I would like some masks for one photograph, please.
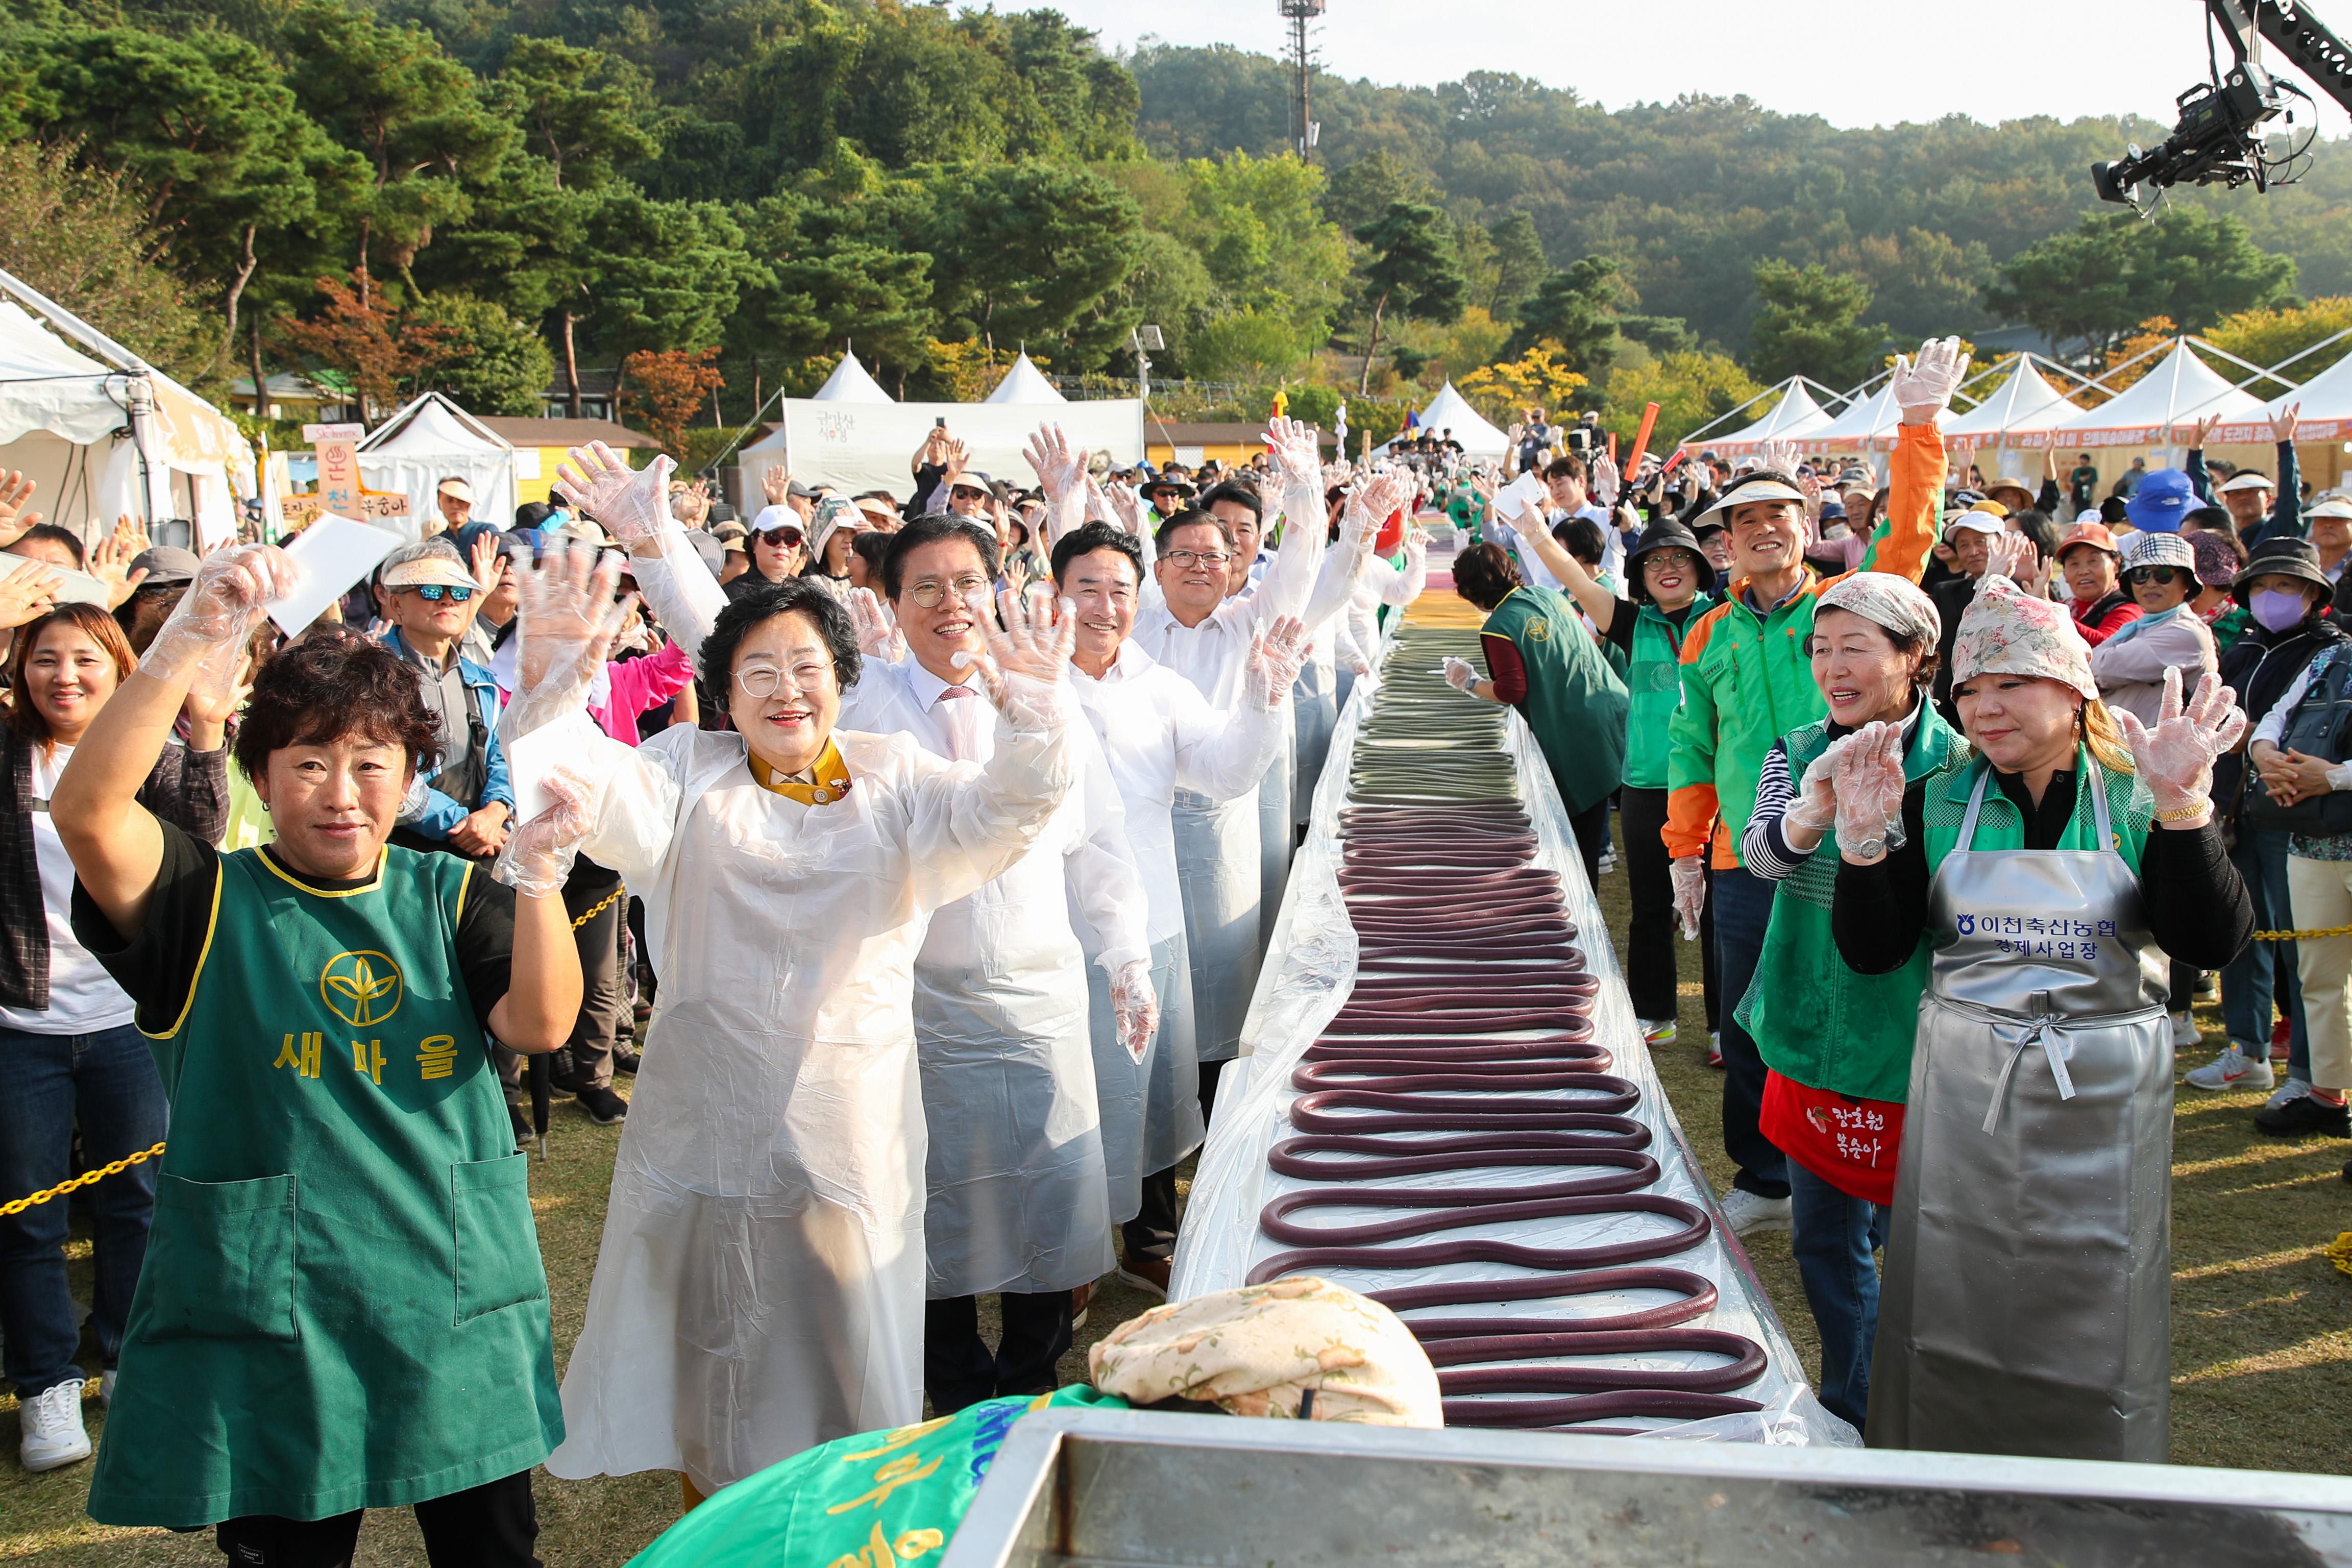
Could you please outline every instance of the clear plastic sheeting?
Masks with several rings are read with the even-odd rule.
[[[1240,1285],[1258,1262],[1286,1248],[1259,1231],[1265,1205],[1291,1193],[1330,1188],[1269,1170],[1267,1153],[1291,1132],[1292,1072],[1349,998],[1360,952],[1338,880],[1349,771],[1336,760],[1349,756],[1381,686],[1378,674],[1359,678],[1332,738],[1333,758],[1316,791],[1311,828],[1299,853],[1243,1035],[1243,1057],[1225,1070],[1175,1258],[1171,1300]],[[1738,1393],[1764,1406],[1759,1412],[1676,1423],[1647,1417],[1611,1418],[1610,1426],[1682,1439],[1859,1447],[1858,1434],[1818,1404],[1783,1328],[1719,1213],[1657,1078],[1555,786],[1529,730],[1511,714],[1507,742],[1520,795],[1538,839],[1535,864],[1559,876],[1561,896],[1600,991],[1592,1015],[1595,1040],[1613,1055],[1612,1071],[1641,1089],[1639,1104],[1625,1112],[1648,1126],[1662,1174],[1644,1193],[1697,1204],[1717,1220],[1707,1240],[1657,1262],[1701,1275],[1717,1287],[1717,1304],[1684,1326],[1743,1335],[1765,1350],[1763,1374]],[[1598,1247],[1657,1236],[1673,1226],[1661,1215],[1617,1213],[1465,1226],[1446,1235],[1551,1248]],[[1355,1269],[1338,1264],[1318,1271],[1362,1291],[1528,1276],[1507,1265],[1471,1262],[1415,1268]],[[1665,1306],[1677,1299],[1667,1290],[1639,1289],[1514,1302],[1513,1313],[1572,1322]],[[1363,1181],[1366,1186],[1495,1188],[1527,1180],[1524,1168],[1495,1166]],[[1675,1352],[1558,1358],[1561,1364],[1679,1371],[1723,1364],[1713,1353]],[[1319,1212],[1318,1223],[1338,1226],[1387,1218],[1393,1211],[1349,1205]],[[1422,1310],[1415,1321],[1488,1313],[1493,1308],[1470,1305]],[[1397,652],[1392,634],[1378,659],[1381,669]]]

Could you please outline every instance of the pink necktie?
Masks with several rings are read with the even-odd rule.
[[[960,704],[941,710],[940,714],[947,734],[951,760],[979,760],[977,730],[982,711],[980,708]],[[943,703],[976,696],[970,688],[959,685],[947,687],[940,694],[939,700]]]

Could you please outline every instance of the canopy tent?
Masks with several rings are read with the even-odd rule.
[[[895,401],[879,386],[851,353],[846,353],[811,401],[825,403],[891,404]]]
[[[1820,406],[1801,378],[1792,376],[1785,384],[1784,395],[1770,413],[1727,437],[1708,438],[1699,445],[1721,456],[1730,457],[1759,454],[1767,441],[1808,441],[1832,423],[1831,416]],[[1694,444],[1686,437],[1685,445]]]
[[[1942,422],[1948,447],[1957,450],[2020,446],[2015,437],[2032,432],[2046,431],[2081,417],[2084,412],[2044,379],[2028,355],[2021,355],[2013,373],[1973,409]]]
[[[1108,457],[1114,465],[1129,466],[1143,460],[1145,405],[1139,398],[1064,402],[1049,409],[1015,403],[890,403],[879,406],[811,399],[782,399],[780,421],[768,434],[740,448],[737,505],[749,517],[761,506],[761,475],[780,462],[802,483],[830,486],[850,494],[882,489],[903,500],[913,494],[911,460],[938,420],[970,449],[970,467],[1017,485],[1033,482],[1024,448],[1042,422],[1059,425],[1074,445]]]
[[[1458,391],[1449,379],[1418,416],[1419,432],[1441,437],[1450,429],[1453,439],[1460,444],[1468,458],[1501,458],[1510,446],[1507,435],[1478,413]]]
[[[254,449],[230,419],[146,362],[12,276],[0,271],[0,289],[21,303],[0,300],[0,469],[20,469],[37,482],[35,505],[50,521],[92,541],[125,513],[142,518],[161,542],[189,543],[229,537],[237,526],[234,488],[252,495],[257,487]],[[193,521],[193,540],[167,526],[172,518]]]
[[[2234,416],[2213,432],[2213,445],[2238,444],[2269,446],[2273,438],[2268,420],[2293,405],[2300,405],[2294,438],[2299,442],[2352,441],[2352,357],[2346,357],[2243,418]]]
[[[359,443],[361,483],[366,489],[406,495],[411,508],[406,519],[382,519],[383,524],[411,539],[420,537],[428,521],[438,524],[435,491],[442,479],[463,478],[474,490],[474,518],[505,528],[511,526],[518,502],[515,447],[487,426],[438,392],[427,392],[393,415]]]
[[[1024,352],[1017,359],[984,401],[991,405],[1059,405],[1067,400],[1046,378]]]
[[[2253,396],[2234,387],[2191,352],[2191,339],[2183,337],[2152,370],[2103,405],[2076,413],[2043,428],[2011,432],[2009,446],[2039,449],[2053,445],[2074,447],[2155,447],[2173,444],[2178,431],[2200,418],[2218,415],[2233,421],[2259,417],[2263,405]]]
[[[1891,380],[1875,393],[1857,398],[1827,425],[1802,437],[1807,447],[1821,453],[1862,453],[1891,447],[1895,427],[1900,422],[1901,409],[1893,398]]]

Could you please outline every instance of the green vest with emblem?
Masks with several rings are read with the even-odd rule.
[[[1977,852],[2023,849],[2023,819],[1996,783],[1989,783],[1971,845],[1959,846],[1958,834],[1979,771],[1989,765],[1981,757],[1963,757],[1943,778],[1929,780],[1923,793],[1923,824],[1926,852],[1931,877],[1948,854],[1961,847]],[[2150,794],[2134,774],[2101,763],[2100,771],[2108,805],[2112,840],[2105,847],[2095,844],[2095,816],[2091,801],[2078,789],[2072,815],[2056,847],[2063,850],[2113,849],[2137,875],[2148,833],[2152,830],[2154,805]],[[2090,759],[2084,747],[2078,742],[2074,771],[2078,781],[2084,777]]]
[[[1628,700],[1625,687],[1603,658],[1599,643],[1568,599],[1549,588],[1523,586],[1514,589],[1486,618],[1481,635],[1504,637],[1514,644],[1526,668],[1528,693],[1517,706],[1530,726],[1571,815],[1589,809],[1622,783]]]
[[[1840,856],[1833,830],[1795,872],[1778,885],[1755,977],[1737,1013],[1769,1068],[1801,1085],[1862,1099],[1902,1103],[1906,1098],[1919,999],[1927,984],[1931,949],[1924,937],[1900,969],[1876,976],[1856,973],[1840,960],[1832,933],[1831,905]],[[1904,762],[1906,782],[1930,779],[1970,755],[1967,743],[1925,700]],[[1818,720],[1791,731],[1785,740],[1792,787],[1829,746],[1828,720]]]
[[[1628,738],[1623,784],[1628,787],[1662,790],[1668,787],[1669,721],[1681,699],[1680,659],[1683,630],[1718,602],[1711,595],[1700,594],[1687,609],[1679,626],[1653,604],[1638,603],[1631,657],[1623,678],[1629,692]]]
[[[222,857],[205,952],[183,1016],[152,1045],[171,1103],[171,1132],[89,1509],[101,1523],[189,1528],[254,1513],[309,1520],[443,1496],[532,1468],[562,1436],[546,1290],[527,1182],[496,1072],[457,963],[455,935],[474,868],[460,858],[390,847],[372,884],[345,893],[310,889],[255,848]]]

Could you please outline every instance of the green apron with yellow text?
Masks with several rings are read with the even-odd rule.
[[[152,1045],[170,1100],[170,1137],[89,1507],[101,1523],[187,1528],[257,1513],[306,1520],[433,1499],[530,1468],[562,1438],[547,1299],[527,1181],[490,1056],[457,964],[454,937],[474,868],[462,859],[391,847],[372,884],[345,893],[310,890],[255,848],[223,857],[205,952],[184,1016]]]

